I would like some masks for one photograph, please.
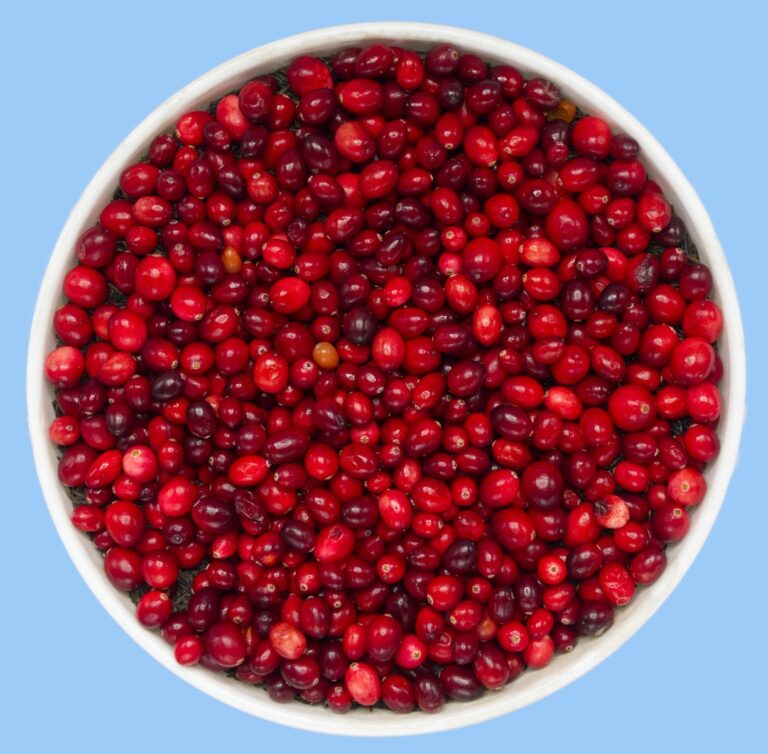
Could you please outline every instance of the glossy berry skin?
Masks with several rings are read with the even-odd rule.
[[[621,386],[611,394],[608,405],[611,416],[616,426],[620,429],[630,432],[644,430],[653,424],[656,414],[655,402],[649,391],[642,387],[633,385],[634,386]]]
[[[379,677],[374,668],[365,663],[351,663],[345,674],[345,683],[354,701],[363,706],[372,706],[379,700],[381,693],[381,686]]]
[[[638,142],[564,98],[556,83],[439,43],[423,54],[378,42],[321,58],[304,54],[273,75],[257,75],[209,106],[180,115],[172,133],[158,134],[146,148],[146,158],[123,167],[115,196],[76,241],[52,327],[57,340],[42,369],[56,407],[48,435],[59,451],[58,476],[75,502],[70,519],[103,556],[106,578],[135,601],[137,621],[169,643],[179,664],[227,673],[239,682],[262,686],[275,703],[307,702],[341,713],[360,706],[432,714],[513,684],[523,671],[542,669],[585,637],[600,637],[643,588],[663,577],[669,545],[683,540],[707,501],[707,466],[719,453],[718,427],[729,409],[718,342],[725,325],[711,271],[695,257],[683,222],[644,163]]]

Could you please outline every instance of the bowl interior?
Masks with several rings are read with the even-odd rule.
[[[412,23],[380,23],[335,27],[293,36],[243,54],[210,71],[175,94],[140,124],[108,159],[90,183],[69,218],[56,245],[39,294],[30,337],[27,390],[30,431],[38,473],[50,512],[69,554],[93,592],[120,625],[159,662],[201,690],[241,710],[289,726],[321,732],[352,735],[400,735],[446,730],[486,720],[525,706],[568,684],[609,656],[647,620],[673,590],[695,558],[715,520],[735,464],[744,413],[745,377],[744,346],[740,315],[730,271],[710,221],[697,195],[669,156],[640,123],[598,88],[550,59],[499,38],[458,28]],[[705,472],[709,487],[705,501],[695,513],[686,539],[668,549],[669,564],[660,581],[640,591],[630,607],[618,611],[613,629],[598,639],[581,639],[576,649],[537,672],[528,672],[502,691],[487,694],[473,702],[451,704],[435,717],[416,712],[402,717],[385,710],[356,709],[344,716],[296,702],[285,706],[273,703],[262,689],[254,688],[199,667],[183,668],[175,663],[171,648],[155,633],[143,629],[136,620],[130,599],[113,588],[103,573],[102,559],[86,536],[78,533],[69,522],[71,503],[56,476],[57,452],[47,438],[47,428],[53,417],[53,391],[43,378],[44,357],[56,345],[51,324],[54,311],[63,301],[59,285],[74,260],[74,245],[79,234],[96,221],[101,207],[110,200],[122,168],[143,156],[153,135],[172,130],[180,114],[233,91],[252,76],[278,70],[299,54],[328,55],[346,46],[384,42],[423,51],[435,43],[448,41],[493,63],[510,63],[526,75],[542,75],[556,82],[564,94],[584,110],[605,118],[616,130],[632,135],[641,143],[643,162],[685,221],[702,260],[712,268],[716,288],[714,298],[723,309],[726,327],[718,348],[725,367],[722,389],[724,409],[720,427],[721,453]]]

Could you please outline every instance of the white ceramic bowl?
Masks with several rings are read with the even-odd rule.
[[[666,151],[632,115],[594,85],[549,58],[499,38],[459,28],[410,22],[363,24],[333,27],[296,35],[249,51],[213,69],[179,91],[144,120],[111,155],[91,181],[66,222],[54,250],[40,290],[30,336],[27,383],[29,423],[36,466],[50,513],[72,560],[97,598],[126,632],[164,666],[207,694],[251,714],[293,727],[334,734],[384,736],[442,731],[484,721],[523,707],[567,685],[610,655],[645,623],[675,588],[704,544],[719,511],[736,461],[745,408],[745,358],[742,327],[737,297],[727,262],[710,220],[698,196]],[[52,320],[55,309],[62,303],[61,283],[67,270],[74,264],[74,245],[80,233],[96,221],[100,209],[111,197],[122,169],[143,155],[154,134],[172,130],[179,115],[224,95],[255,75],[278,70],[299,54],[328,54],[350,45],[364,45],[382,41],[422,51],[439,42],[449,42],[494,63],[510,63],[527,76],[540,75],[555,81],[565,95],[587,112],[605,117],[618,131],[634,136],[641,144],[643,161],[684,220],[704,262],[710,266],[715,279],[715,299],[724,311],[725,329],[719,348],[726,369],[721,387],[724,406],[720,427],[721,453],[706,471],[709,488],[705,501],[694,514],[687,538],[668,549],[669,563],[664,575],[652,586],[640,591],[630,607],[618,611],[613,628],[598,639],[581,639],[574,652],[557,658],[545,669],[526,673],[505,689],[466,703],[451,703],[438,715],[415,714],[397,715],[385,710],[358,709],[344,716],[296,702],[284,706],[271,701],[265,692],[199,667],[185,668],[175,663],[171,649],[158,635],[139,626],[130,598],[114,589],[103,573],[102,559],[87,537],[77,532],[70,522],[71,502],[57,479],[57,453],[46,432],[53,415],[53,391],[42,376],[45,356],[54,346]]]

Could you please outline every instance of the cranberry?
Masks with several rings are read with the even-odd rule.
[[[193,634],[179,637],[174,647],[174,653],[176,661],[182,665],[192,665],[197,664],[200,660],[204,651],[204,642],[197,636]]]
[[[587,220],[583,210],[573,201],[566,199],[560,199],[547,216],[545,225],[547,234],[550,240],[560,249],[570,249],[581,246],[586,240],[588,232]]]
[[[530,505],[537,509],[548,509],[559,505],[562,499],[564,484],[562,476],[555,465],[547,461],[539,461],[531,464],[525,469],[522,479],[523,491]]]
[[[381,696],[381,684],[379,676],[375,669],[370,664],[359,662],[353,662],[347,669],[344,677],[345,683],[353,700],[362,706],[374,706]]]
[[[466,701],[478,698],[482,693],[483,689],[482,685],[471,668],[466,667],[459,665],[449,665],[443,669],[440,675],[440,680],[448,696],[453,699]]]
[[[619,529],[625,525],[629,520],[630,512],[628,505],[622,498],[617,495],[609,495],[595,502],[594,509],[597,522],[602,526],[609,529]]]
[[[611,153],[612,143],[612,135],[609,125],[599,117],[593,116],[587,116],[577,121],[573,128],[572,137],[574,149],[580,154],[597,159],[604,159]]]
[[[105,559],[105,570],[108,577],[115,587],[121,590],[129,591],[138,587],[142,583],[141,570],[141,557],[133,550],[120,547],[113,547],[108,550]]]
[[[663,571],[666,566],[666,556],[663,550],[655,546],[650,546],[637,554],[632,560],[630,564],[630,571],[637,584],[642,585],[647,585],[656,581]]]
[[[244,661],[247,651],[246,641],[241,631],[230,622],[220,622],[210,627],[205,634],[205,649],[219,666],[227,668],[235,667]]]
[[[653,397],[645,388],[635,385],[621,386],[612,393],[609,402],[609,411],[616,426],[625,431],[637,431],[646,429],[652,425],[655,419],[656,411]]]
[[[583,603],[579,612],[576,627],[580,634],[588,636],[600,636],[612,626],[614,618],[613,610],[610,604],[604,601],[594,600]]]
[[[673,376],[677,382],[687,385],[695,385],[704,381],[711,373],[715,365],[715,353],[709,342],[699,337],[689,337],[679,343],[671,354],[670,367]]]

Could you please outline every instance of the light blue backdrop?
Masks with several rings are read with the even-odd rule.
[[[0,19],[0,98],[0,281],[2,494],[0,498],[0,537],[4,543],[0,584],[0,747],[9,752],[57,750],[87,752],[352,752],[417,751],[428,745],[435,751],[628,752],[711,750],[765,751],[766,601],[766,429],[767,309],[766,114],[766,17],[751,9],[759,3],[697,4],[597,2],[399,2],[193,2],[39,3],[6,4]],[[603,87],[643,121],[673,155],[700,193],[713,218],[735,274],[746,325],[751,377],[748,420],[739,467],[718,523],[698,560],[674,595],[630,643],[588,676],[535,706],[490,723],[426,740],[355,742],[292,731],[245,716],[187,686],[148,657],[117,627],[84,586],[56,537],[35,479],[25,426],[23,387],[26,340],[36,291],[57,233],[86,183],[111,150],[154,107],[192,78],[241,51],[286,35],[324,25],[379,19],[443,22],[495,33],[552,56]]]

